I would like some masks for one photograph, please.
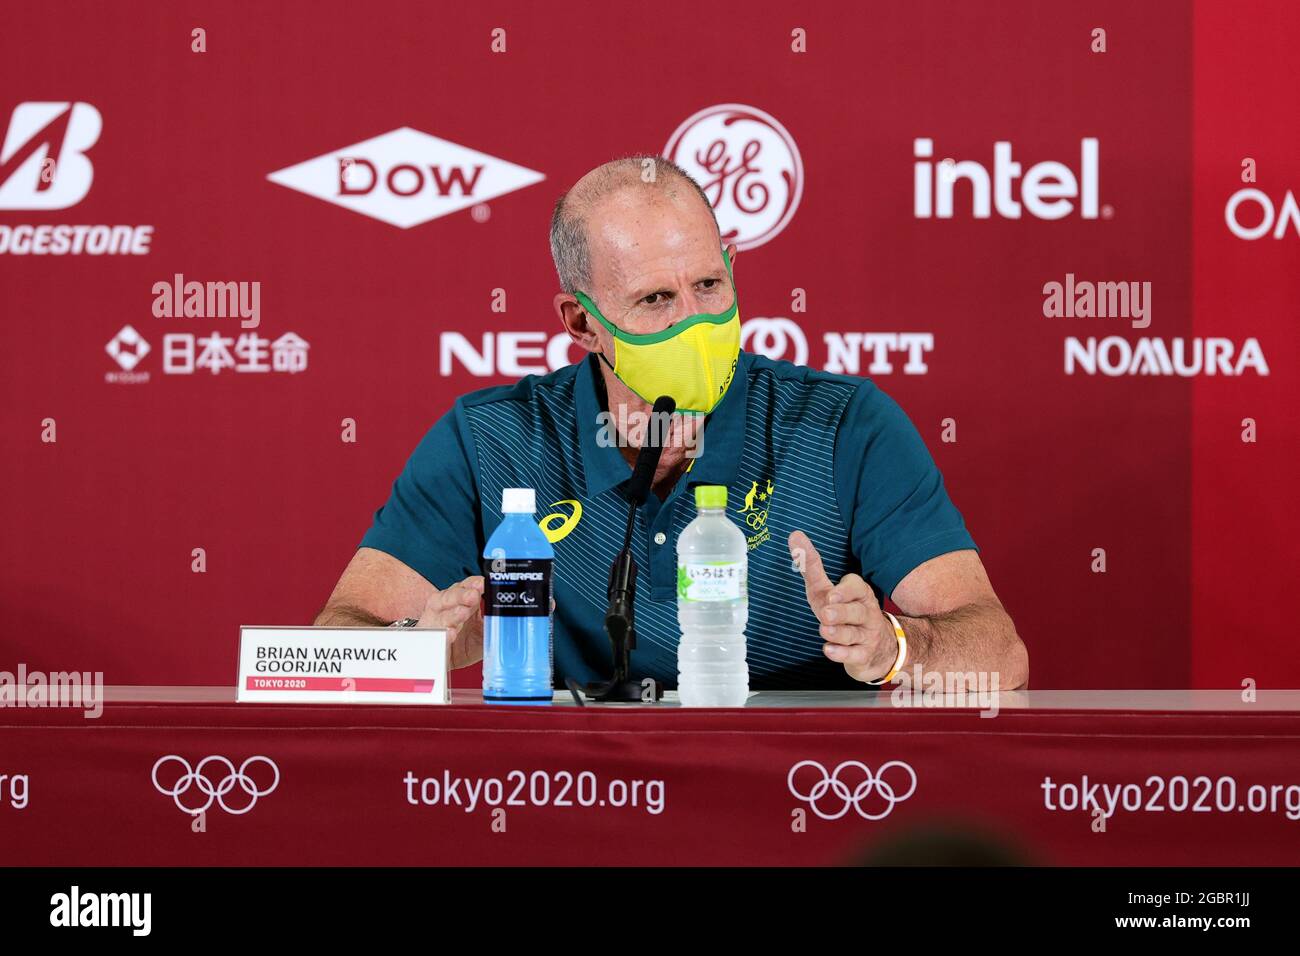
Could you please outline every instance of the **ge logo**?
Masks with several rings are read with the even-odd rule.
[[[797,799],[810,805],[816,815],[825,820],[840,820],[852,807],[862,819],[877,820],[887,817],[896,804],[909,798],[915,790],[917,783],[915,771],[903,761],[887,761],[875,773],[863,763],[856,761],[843,761],[830,773],[818,761],[804,760],[790,768],[787,780],[790,791]],[[808,785],[806,790],[799,786],[796,777],[805,768],[810,768],[802,776],[802,783]],[[864,803],[874,792],[878,799]],[[899,785],[907,783],[906,791],[900,791]],[[891,782],[884,779],[892,769]]]
[[[758,108],[737,104],[723,104],[706,108],[686,119],[670,137],[663,155],[685,169],[701,186],[715,210],[724,244],[733,241],[741,251],[763,245],[779,234],[792,219],[802,196],[804,173],[799,151],[792,136],[778,120]]]
[[[785,360],[793,343],[793,363],[801,365],[806,364],[808,355],[807,341],[800,327],[789,318],[765,318],[759,317],[750,319],[742,323],[741,348],[749,352],[759,354],[773,360]]]
[[[231,761],[222,756],[208,756],[191,769],[189,762],[175,754],[159,758],[150,774],[155,787],[160,793],[172,797],[177,807],[187,815],[196,815],[206,812],[215,801],[223,810],[234,815],[241,815],[250,811],[259,797],[268,795],[276,789],[280,780],[280,773],[275,763],[266,756],[251,756],[236,769]],[[259,762],[268,766],[273,776],[267,786],[260,785],[247,771],[250,766]],[[170,786],[164,786],[159,777],[160,768],[173,761],[180,765],[180,773]],[[202,805],[189,806],[182,799],[192,788],[205,799]],[[223,772],[215,781],[206,768],[213,763],[217,764],[218,775]],[[226,799],[238,787],[242,795],[235,799],[233,807]],[[191,799],[197,803],[197,797]]]

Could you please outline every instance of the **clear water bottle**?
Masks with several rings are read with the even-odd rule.
[[[748,694],[748,674],[744,629],[747,623],[747,547],[744,532],[726,516],[727,487],[702,485],[694,489],[698,515],[682,532],[677,541],[678,576],[677,581],[678,617],[681,633],[678,654],[678,691],[682,707],[737,707],[745,705]]]
[[[483,554],[484,593],[483,602],[483,695],[486,702],[509,704],[549,704],[553,698],[552,592],[553,548],[535,520],[535,490],[510,488],[503,490],[502,507],[503,519],[488,541]]]

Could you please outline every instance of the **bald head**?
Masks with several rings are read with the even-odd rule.
[[[676,164],[660,156],[634,155],[609,162],[589,172],[556,202],[552,217],[550,236],[551,251],[562,289],[569,294],[579,289],[590,291],[593,283],[593,245],[590,224],[592,215],[613,202],[626,207],[664,203],[702,203],[712,221],[714,236],[720,235],[711,203],[697,182]]]

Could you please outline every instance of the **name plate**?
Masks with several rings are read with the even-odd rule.
[[[447,631],[440,628],[359,628],[242,626],[240,632],[237,701],[248,702],[448,704],[449,700]]]

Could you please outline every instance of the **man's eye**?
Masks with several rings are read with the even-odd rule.
[[[658,301],[667,297],[667,293],[657,292],[646,296],[641,300],[644,304],[651,305],[658,304]]]
[[[711,289],[717,284],[719,280],[712,278],[708,278],[710,279],[701,280],[701,285],[706,289]]]

